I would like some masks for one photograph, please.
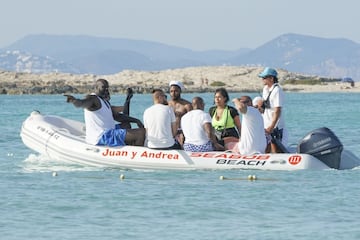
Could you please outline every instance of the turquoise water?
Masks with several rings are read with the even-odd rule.
[[[45,114],[54,114],[80,120],[84,119],[82,111],[65,102],[65,98],[59,95],[21,96],[12,96],[0,95],[1,114],[0,125],[2,136],[0,140],[0,225],[1,239],[137,239],[348,239],[360,239],[359,221],[360,213],[360,191],[359,168],[351,170],[303,171],[288,172],[283,171],[126,171],[115,169],[101,169],[55,162],[38,155],[23,145],[19,136],[21,124],[31,111],[38,110]],[[333,130],[347,148],[360,157],[360,110],[360,94],[320,93],[287,93],[286,119],[291,142],[296,144],[307,132],[319,127],[326,126]],[[142,119],[142,111],[151,104],[150,95],[135,95],[132,102],[131,114]],[[184,94],[185,98],[190,99],[196,95],[202,96],[205,100],[207,109],[212,105],[212,94]],[[122,104],[125,96],[113,96],[112,104]],[[256,175],[259,181],[245,180],[249,174]],[[219,180],[220,176],[242,180]],[[123,181],[118,178],[122,174],[126,175]],[[51,176],[54,171],[59,174],[55,177]],[[240,96],[241,92],[232,96]]]

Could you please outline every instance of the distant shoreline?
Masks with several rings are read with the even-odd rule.
[[[150,93],[153,88],[157,88],[168,89],[168,83],[172,80],[179,80],[184,84],[185,88],[184,92],[214,92],[216,88],[222,87],[226,88],[229,92],[257,92],[261,91],[263,87],[261,79],[257,76],[263,68],[255,67],[218,66],[220,67],[196,67],[158,71],[141,71],[125,70],[119,73],[111,75],[99,75],[87,74],[77,75],[65,73],[48,73],[44,74],[22,73],[4,71],[0,72],[0,94],[16,95],[27,94],[64,94],[62,93],[84,94],[92,92],[94,83],[99,78],[106,78],[110,83],[112,93],[124,93],[128,87],[133,88],[136,93]],[[354,87],[351,87],[349,83],[333,82],[328,82],[320,84],[309,85],[287,84],[282,84],[283,81],[291,79],[320,79],[316,76],[309,76],[288,72],[282,69],[278,70],[280,83],[284,90],[290,92],[339,92],[343,93],[352,92],[360,92],[360,83],[356,82]]]

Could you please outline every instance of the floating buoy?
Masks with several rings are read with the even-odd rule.
[[[124,180],[125,179],[125,175],[123,174],[121,174],[119,178],[121,179],[119,180]]]
[[[248,175],[246,179],[246,177],[244,178],[240,178],[242,177],[238,178],[234,177],[235,178],[230,177],[220,176],[219,179],[222,180],[237,180],[254,181],[276,181],[279,179],[267,178],[259,178],[255,175]]]
[[[256,175],[248,175],[248,180],[253,181],[257,179]]]
[[[56,171],[55,170],[52,174],[53,177],[56,177],[58,175]]]

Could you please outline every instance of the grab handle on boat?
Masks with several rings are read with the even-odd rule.
[[[58,130],[57,128],[58,132],[62,132],[67,134],[71,134],[70,133],[69,129],[65,128],[58,128]]]
[[[88,151],[99,152],[100,150],[98,148],[92,147],[87,147],[86,150]]]

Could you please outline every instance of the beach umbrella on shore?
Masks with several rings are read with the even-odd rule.
[[[354,87],[354,80],[350,77],[343,77],[341,81],[345,83],[350,83],[351,87]]]

